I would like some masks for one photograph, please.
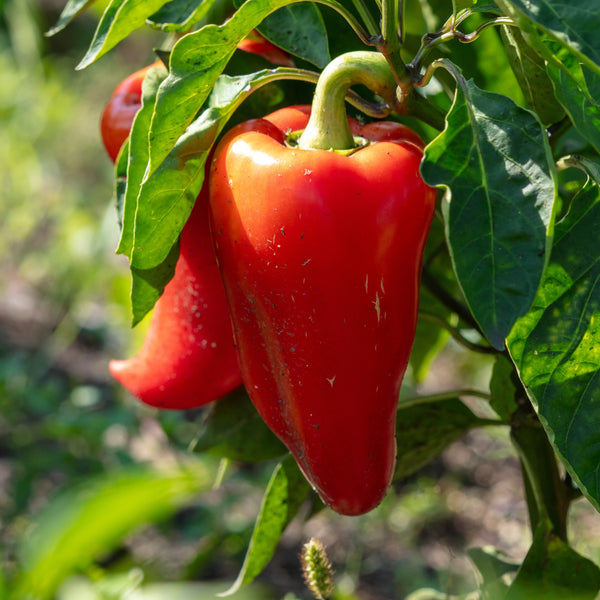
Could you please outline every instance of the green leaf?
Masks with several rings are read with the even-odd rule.
[[[519,26],[528,34],[533,37],[533,41],[539,49],[546,48],[549,54],[554,54],[561,51],[556,46],[557,41],[560,48],[569,48],[578,55],[579,59],[588,64],[593,69],[600,65],[600,40],[598,33],[600,26],[600,11],[596,0],[579,0],[575,2],[564,2],[564,0],[497,0],[497,4],[508,14],[515,19]]]
[[[69,0],[63,9],[56,24],[51,29],[46,32],[45,36],[50,36],[54,35],[65,28],[73,19],[95,2],[95,0]]]
[[[331,60],[329,53],[327,31],[321,14],[317,6],[311,2],[284,6],[266,18],[258,28],[259,32],[270,41],[288,52],[321,68],[325,67]]]
[[[233,16],[222,25],[209,24],[195,33],[184,36],[173,48],[170,58],[170,75],[160,88],[150,130],[150,157],[149,172],[152,173],[166,157],[187,127],[193,120],[204,104],[218,78],[241,40],[260,24],[264,18],[276,10],[288,4],[291,0],[253,0],[245,2]]]
[[[502,354],[498,354],[495,359],[490,385],[491,400],[490,404],[493,409],[503,420],[509,422],[513,413],[517,410],[516,395],[517,389],[513,380],[515,373],[514,366],[511,361]]]
[[[281,68],[276,70],[265,70],[255,73],[234,77],[223,75],[217,80],[209,98],[207,107],[195,121],[191,124],[159,167],[142,183],[136,203],[135,225],[130,229],[135,232],[133,244],[126,249],[131,251],[131,266],[141,269],[151,269],[162,262],[178,238],[202,187],[207,157],[217,137],[238,106],[255,90],[294,71]],[[130,159],[134,169],[139,167]]]
[[[551,64],[547,64],[547,71],[554,85],[556,96],[566,110],[577,131],[600,152],[600,75],[589,70],[585,65],[579,64],[574,65],[568,74],[563,70]],[[576,71],[578,76],[572,77]]]
[[[111,0],[100,20],[88,51],[76,68],[80,70],[88,66],[115,46],[132,32],[144,25],[146,19],[160,8],[167,0]]]
[[[425,148],[425,154],[421,169],[423,177],[429,185],[446,187],[448,191],[444,205],[447,239],[455,271],[466,300],[474,317],[492,346],[498,349],[504,348],[504,340],[517,318],[526,313],[534,298],[547,260],[546,251],[550,244],[554,216],[555,174],[546,132],[534,114],[518,106],[507,97],[482,90],[454,72],[457,83],[454,101],[449,113],[445,130]]]
[[[201,21],[220,0],[202,0],[199,4],[198,0],[170,0],[155,13],[148,17],[147,22],[150,26],[154,27],[166,32],[186,32],[190,30],[192,26]]]
[[[70,490],[51,503],[37,519],[35,529],[21,541],[19,575],[14,592],[14,598],[29,598],[48,599],[52,598],[59,584],[70,574],[87,567],[96,559],[116,547],[129,532],[142,525],[164,519],[191,501],[196,494],[208,489],[214,480],[213,469],[198,461],[186,469],[174,469],[160,473],[147,469],[140,469],[90,480],[76,489]]]
[[[600,431],[596,425],[600,420],[600,275],[600,252],[598,244],[598,232],[600,228],[600,188],[597,181],[590,179],[573,199],[568,214],[556,225],[556,235],[550,264],[531,310],[517,322],[508,339],[508,347],[521,379],[555,448],[582,491],[595,506],[600,510]],[[587,171],[598,176],[600,164],[584,161]]]
[[[251,462],[278,458],[287,453],[287,449],[266,425],[252,404],[243,388],[212,404],[201,431],[193,446],[194,452],[203,452],[216,456],[233,460]]]
[[[533,542],[504,600],[565,600],[595,600],[600,589],[600,570],[592,561],[578,554],[563,541],[552,533],[547,522],[541,522],[535,532]]]
[[[460,438],[467,431],[471,428],[479,426],[486,422],[476,416],[458,397],[435,402],[425,402],[421,404],[405,403],[399,403],[396,422],[397,456],[394,479],[400,479],[408,476],[420,469],[436,457],[449,445]]]
[[[131,270],[132,282],[131,293],[132,315],[132,327],[136,326],[153,307],[162,294],[167,283],[173,278],[179,254],[179,244],[175,243],[171,248],[167,256],[162,263],[149,269],[142,269],[132,266]]]
[[[552,82],[546,70],[546,64],[542,57],[526,42],[520,30],[514,27],[504,26],[501,31],[507,55],[511,66],[529,107],[536,112],[543,124],[547,126],[557,122],[564,117],[565,112],[555,96]]]
[[[240,588],[254,580],[262,571],[272,557],[284,530],[291,521],[310,492],[311,488],[299,469],[293,457],[288,456],[276,467],[268,485],[245,559],[237,579],[232,586],[223,596],[235,594]]]
[[[160,84],[165,79],[167,74],[166,69],[153,68],[147,73],[142,86],[142,106],[135,116],[129,138],[127,150],[127,155],[124,155],[125,149],[121,148],[117,167],[121,172],[123,168],[122,162],[127,156],[125,189],[123,203],[123,223],[120,241],[116,253],[127,255],[131,261],[131,256],[133,245],[139,191],[145,176],[146,164],[148,160],[148,131],[150,124],[157,92]]]
[[[597,33],[600,27],[600,11],[593,0],[579,2],[575,5],[562,4],[554,0],[548,0],[528,3],[499,0],[499,4],[517,21],[525,33],[524,39],[547,61],[547,71],[554,87],[554,94],[566,110],[578,132],[598,149],[600,149],[600,100],[600,42]]]

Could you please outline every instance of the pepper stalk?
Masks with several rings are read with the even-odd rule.
[[[380,52],[356,51],[341,55],[328,64],[320,76],[316,88],[312,106],[311,116],[306,128],[299,139],[298,146],[303,149],[348,150],[355,148],[356,144],[348,124],[345,105],[346,94],[352,85],[362,84],[382,98],[391,111],[396,102],[396,81],[384,56]]]

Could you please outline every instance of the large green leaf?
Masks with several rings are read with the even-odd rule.
[[[242,568],[237,579],[230,589],[224,595],[231,595],[236,593],[240,588],[254,580],[262,571],[272,557],[284,530],[291,521],[310,492],[311,488],[299,469],[293,457],[289,456],[282,461],[276,468],[268,485]]]
[[[530,311],[517,322],[508,339],[508,347],[522,380],[555,448],[582,491],[596,507],[600,509],[600,430],[597,425],[600,421],[600,248],[598,244],[598,233],[600,229],[600,189],[597,180],[590,179],[572,201],[569,212],[557,225],[552,257],[538,294]],[[600,165],[586,161],[585,165],[597,179],[600,175]]]
[[[600,148],[600,39],[597,33],[600,28],[600,11],[595,0],[588,0],[569,5],[557,0],[538,0],[534,2],[523,2],[523,0],[498,0],[498,4],[519,23],[526,35],[523,39],[540,54],[547,63],[547,71],[554,87],[554,94],[566,110],[579,133],[598,149]]]
[[[201,462],[196,462],[187,469],[174,469],[160,473],[146,469],[120,473],[88,481],[78,489],[67,492],[46,508],[36,521],[36,527],[20,543],[19,575],[12,597],[16,600],[27,598],[48,599],[53,597],[57,587],[66,576],[87,567],[96,559],[116,547],[130,531],[139,526],[165,518],[192,500],[196,494],[210,488],[214,480],[214,469]]]
[[[160,88],[150,131],[150,145],[151,151],[149,172],[152,173],[166,157],[187,127],[197,115],[210,93],[217,79],[224,69],[240,41],[261,23],[269,14],[290,3],[290,0],[252,0],[244,3],[224,25],[208,24],[197,32],[184,36],[173,48],[170,58],[170,75]]]
[[[132,32],[144,25],[146,18],[158,10],[168,0],[111,0],[100,20],[89,48],[85,55],[76,68],[82,69],[88,66],[115,46]]]
[[[600,69],[600,38],[598,34],[600,26],[600,12],[597,0],[577,0],[577,2],[566,2],[562,0],[496,0],[498,5],[514,18],[517,22],[529,35],[533,37],[538,47],[550,55],[560,53],[560,48],[568,47],[577,54],[580,60],[587,63],[593,69]],[[559,47],[555,46],[558,41]]]
[[[449,113],[445,130],[427,146],[421,170],[424,179],[429,185],[446,187],[449,192],[444,206],[447,239],[456,274],[471,312],[489,341],[497,349],[504,348],[504,340],[517,318],[527,312],[535,296],[547,259],[546,251],[551,241],[555,193],[555,173],[546,132],[534,114],[520,107],[507,97],[482,90],[454,72],[457,83],[454,101]]]

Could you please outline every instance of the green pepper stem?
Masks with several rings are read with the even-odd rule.
[[[299,140],[298,147],[305,149],[349,150],[356,146],[347,121],[345,105],[345,98],[350,86],[357,84],[363,84],[385,101],[391,110],[395,102],[396,82],[384,56],[380,52],[358,51],[341,55],[335,59],[324,69],[317,84],[312,106],[311,117]]]

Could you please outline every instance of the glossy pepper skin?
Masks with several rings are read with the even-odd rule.
[[[400,387],[415,334],[422,253],[435,207],[436,192],[422,181],[419,172],[422,144],[414,132],[394,123],[361,126],[351,121],[352,132],[372,142],[348,155],[320,150],[302,150],[284,146],[284,132],[306,126],[309,107],[291,107],[233,129],[221,142],[213,159],[210,182],[211,221],[216,251],[231,310],[243,379],[252,401],[267,424],[290,449],[304,473],[326,504],[344,515],[364,514],[380,503],[390,483],[395,463],[395,414]]]
[[[191,409],[219,399],[240,385],[241,379],[233,338],[229,313],[210,235],[206,194],[201,193],[181,234],[180,253],[174,275],[156,304],[149,328],[140,352],[132,359],[109,362],[109,369],[112,375],[135,396],[150,406],[166,409]]]

